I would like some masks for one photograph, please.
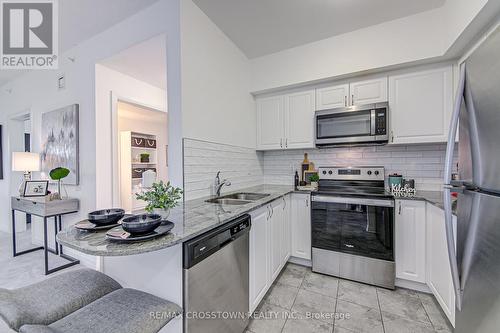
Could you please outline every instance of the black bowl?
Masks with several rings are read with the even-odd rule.
[[[157,214],[139,214],[141,215],[136,215],[123,219],[121,224],[123,229],[128,232],[135,235],[140,234],[146,234],[151,232],[155,230],[162,222],[162,217]]]
[[[123,209],[118,209],[114,208],[116,209],[106,209],[102,210],[94,211],[88,214],[88,220],[92,223],[96,224],[97,225],[105,225],[114,224],[120,220],[124,216],[125,212]]]

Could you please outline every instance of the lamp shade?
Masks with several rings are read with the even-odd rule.
[[[13,152],[12,157],[12,171],[18,171],[27,172],[36,171],[40,171],[40,156],[38,153],[24,152]]]

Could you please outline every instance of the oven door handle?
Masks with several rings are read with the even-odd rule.
[[[317,202],[333,203],[350,204],[373,206],[390,207],[394,207],[394,200],[390,199],[377,199],[363,198],[341,197],[328,196],[318,195],[312,196],[312,201]]]

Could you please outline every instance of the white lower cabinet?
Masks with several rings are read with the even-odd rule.
[[[269,272],[270,260],[270,251],[269,247],[270,243],[269,238],[270,235],[268,231],[269,227],[269,210],[267,206],[250,213],[251,217],[251,225],[249,241],[249,293],[250,303],[249,305],[250,311],[254,311],[266,293],[270,286]]]
[[[281,271],[282,261],[284,226],[284,215],[283,210],[284,204],[282,200],[279,199],[271,203],[270,231],[271,253],[271,280],[274,281]]]
[[[291,220],[291,234],[292,238],[291,251],[291,256],[307,260],[311,260],[311,225],[310,202],[310,194],[293,193],[291,196],[291,212],[290,216]]]
[[[444,211],[436,206],[425,201],[407,200],[396,200],[395,217],[395,245],[396,279],[426,284],[453,325],[455,318],[455,297],[450,265],[449,261],[445,226]],[[456,236],[456,216],[453,221]]]
[[[396,278],[422,283],[426,282],[425,266],[426,266],[425,248],[426,238],[426,202],[422,201],[402,200],[396,200],[395,225],[395,250],[396,272]]]
[[[272,202],[261,208],[250,213],[252,220],[252,224],[250,232],[249,257],[249,307],[251,312],[254,311],[290,257],[291,248],[290,241],[291,224],[290,223],[290,196],[288,195]]]
[[[427,284],[435,296],[440,305],[452,324],[454,324],[455,318],[455,297],[447,246],[444,214],[443,210],[431,204],[427,204],[427,216],[426,249],[427,255],[426,260]],[[454,218],[454,227],[456,236],[456,218]]]

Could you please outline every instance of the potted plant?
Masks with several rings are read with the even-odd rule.
[[[311,184],[312,187],[317,188],[318,186],[319,179],[319,175],[315,173],[310,176],[309,175],[309,180]]]
[[[140,159],[141,163],[149,163],[150,154],[148,153],[141,153],[140,155]]]
[[[50,178],[57,181],[57,195],[54,195],[55,199],[59,199],[59,200],[63,199],[62,190],[62,179],[63,179],[69,175],[70,171],[69,169],[62,167],[59,167],[52,169],[49,173]]]
[[[136,199],[146,201],[147,205],[145,209],[148,213],[154,213],[160,215],[165,219],[167,219],[170,213],[170,209],[176,206],[178,202],[182,197],[183,191],[179,188],[171,186],[170,182],[165,183],[162,181],[153,183],[152,187],[146,191],[136,194]]]

